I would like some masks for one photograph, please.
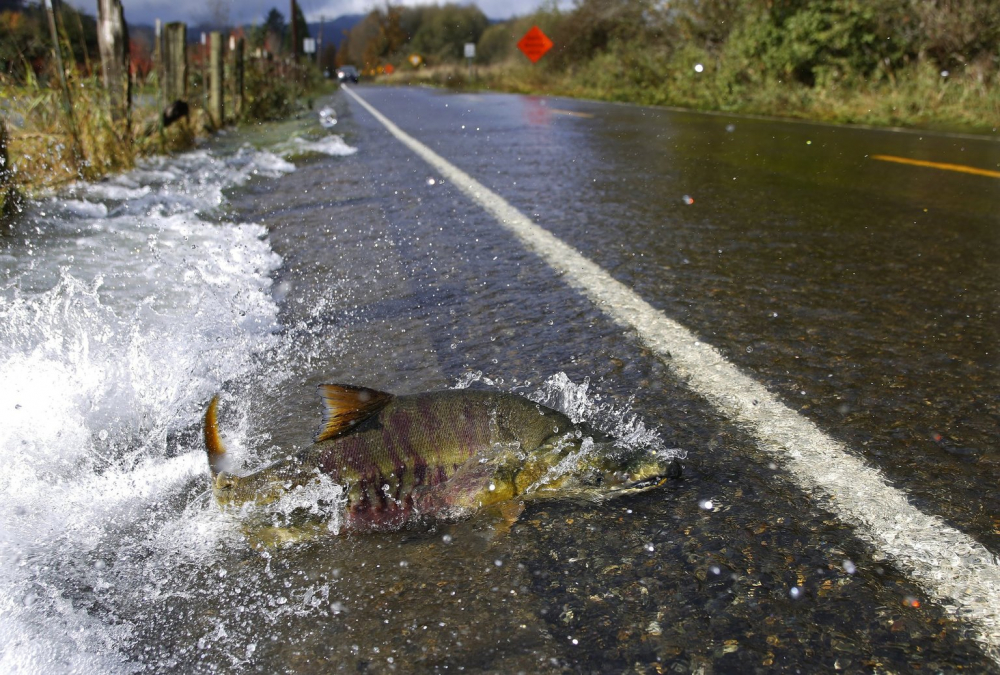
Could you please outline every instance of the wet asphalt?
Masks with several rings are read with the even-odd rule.
[[[527,390],[560,371],[608,404],[628,405],[671,446],[686,450],[684,478],[660,490],[601,504],[566,501],[531,505],[506,534],[482,519],[388,534],[347,536],[284,551],[270,558],[235,550],[223,561],[225,577],[206,569],[190,577],[187,597],[149,618],[141,660],[200,671],[254,669],[260,672],[999,672],[960,622],[792,483],[747,433],[689,391],[631,332],[614,323],[340,92],[331,101],[340,118],[335,130],[359,151],[350,157],[303,156],[294,175],[255,183],[229,196],[238,217],[268,224],[272,246],[285,260],[274,280],[286,348],[279,360],[296,375],[270,387],[267,377],[233,386],[255,400],[253,422],[267,439],[259,458],[308,443],[320,418],[314,384],[344,381],[404,393],[451,386],[469,372],[481,372],[503,388]],[[865,130],[499,94],[454,94],[420,88],[359,87],[355,90],[398,125],[493,190],[705,340],[908,492],[913,502],[1000,552],[998,349],[1000,345],[1000,182],[988,177],[873,160],[880,154],[998,169],[1000,142],[969,137]],[[217,650],[196,649],[168,629],[178,625],[205,635],[221,615],[229,617]],[[313,129],[302,119],[287,132]]]

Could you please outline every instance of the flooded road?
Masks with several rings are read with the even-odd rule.
[[[665,355],[643,332],[588,296],[559,264],[530,249],[446,176],[396,139],[354,98],[342,91],[333,98],[337,136],[326,136],[313,117],[267,128],[264,136],[230,135],[195,157],[33,208],[30,225],[7,239],[6,325],[7,377],[48,372],[47,384],[0,400],[30,417],[3,438],[19,480],[4,485],[6,580],[3,663],[8,671],[207,672],[998,672],[995,634],[968,609],[996,603],[970,573],[967,599],[945,600],[822,495],[813,494],[753,426],[698,393],[696,378],[678,376],[681,354]],[[923,512],[988,547],[992,561],[954,550],[958,569],[992,570],[1000,546],[998,340],[1000,184],[995,178],[871,159],[876,154],[998,170],[1000,144],[992,140],[858,130],[542,98],[361,87],[352,90],[408,133],[605,271],[662,315],[681,324],[802,418],[874,468]],[[572,499],[531,502],[508,531],[488,516],[379,534],[347,535],[261,554],[248,547],[235,523],[211,504],[198,418],[212,392],[223,391],[219,423],[234,456],[249,469],[308,445],[323,418],[316,385],[327,382],[360,384],[400,394],[459,386],[521,392],[617,435],[682,455],[685,477],[651,492],[597,503]],[[194,176],[189,195],[213,180],[199,171],[233,172],[204,202],[179,204],[154,187],[170,174]],[[79,405],[49,413],[67,435],[36,439],[48,392],[66,379],[84,391]],[[122,270],[95,288],[93,278],[120,248]],[[102,246],[105,253],[87,267],[80,252]],[[869,512],[894,511],[873,492]],[[47,495],[69,504],[45,515]],[[914,530],[900,516],[898,538]]]

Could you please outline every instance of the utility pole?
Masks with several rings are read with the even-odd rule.
[[[296,10],[296,4],[295,0],[290,0],[291,8],[291,37],[293,62],[298,63],[298,53],[299,49],[298,40],[298,32]]]
[[[322,68],[321,58],[322,50],[323,35],[324,29],[325,19],[324,15],[320,15],[320,25],[319,32],[317,38],[317,52],[316,59],[317,67]]]

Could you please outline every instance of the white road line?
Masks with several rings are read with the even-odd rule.
[[[905,493],[889,485],[881,472],[849,453],[846,447],[820,430],[813,422],[791,410],[774,395],[682,325],[670,319],[589,259],[527,218],[505,200],[404,132],[357,94],[344,89],[402,142],[496,219],[563,276],[566,282],[580,291],[619,324],[635,329],[643,341],[665,361],[680,380],[754,435],[760,447],[779,458],[802,490],[814,496],[824,507],[855,527],[858,534],[891,558],[949,612],[974,626],[980,645],[1000,664],[1000,560],[980,543],[936,517],[925,514],[910,504]]]

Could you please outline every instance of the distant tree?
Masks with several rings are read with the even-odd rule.
[[[261,37],[261,46],[273,54],[281,53],[285,40],[285,36],[287,28],[284,17],[276,8],[272,8],[268,13],[262,26]]]
[[[360,22],[354,26],[338,52],[338,61],[339,65],[352,64],[363,70],[369,70],[378,67],[384,44],[382,30],[382,19],[379,10],[373,10]]]
[[[296,28],[298,44],[294,46],[295,53],[300,56],[303,52],[303,42],[304,38],[310,37],[308,25],[300,6],[299,1],[294,4],[295,13],[293,20]],[[285,30],[283,41],[284,48],[287,53],[292,53],[293,44],[291,44],[292,36],[291,23]]]
[[[482,63],[495,63],[503,60],[514,52],[516,43],[519,38],[516,34],[516,22],[508,21],[490,25],[482,34],[477,44],[476,56],[478,61]]]
[[[344,34],[337,48],[335,58],[335,65],[338,67],[346,65],[353,65],[350,49],[351,41],[351,33],[348,31],[344,31]]]
[[[275,8],[272,8],[268,13],[263,24],[266,31],[280,35],[284,35],[286,28],[285,20],[283,14]]]
[[[910,11],[914,4],[910,0],[753,0],[728,39],[727,52],[749,63],[758,63],[774,77],[812,87],[818,84],[829,84],[850,77],[867,80],[880,77],[915,56],[914,36],[906,27],[914,22]]]
[[[659,5],[655,0],[580,0],[573,11],[565,14],[555,25],[550,36],[556,46],[550,58],[557,65],[570,66],[582,63],[598,53],[606,51],[613,43],[628,43],[657,42],[654,33],[661,21]]]
[[[711,51],[718,49],[726,40],[732,31],[740,22],[751,4],[744,0],[676,0],[671,6],[673,21],[678,33],[678,39],[692,42]]]
[[[912,0],[911,4],[915,18],[912,24],[921,55],[929,56],[941,66],[946,68],[961,64],[966,64],[979,58],[993,60],[994,64],[1000,55],[1000,3],[995,0]]]
[[[440,7],[432,6],[424,8],[422,20],[411,40],[413,50],[423,55],[426,60],[455,61],[462,59],[464,43],[476,43],[489,24],[488,17],[475,5],[465,6],[448,4]]]

